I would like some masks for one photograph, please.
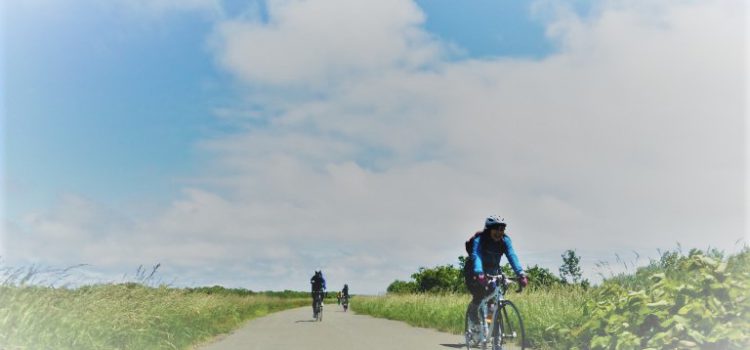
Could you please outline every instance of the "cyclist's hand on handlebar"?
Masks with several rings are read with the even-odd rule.
[[[528,282],[528,277],[524,275],[522,275],[519,279],[519,283],[521,287],[525,287],[527,286],[529,281]]]
[[[476,276],[475,275],[475,279],[479,282],[480,285],[485,286],[486,286],[488,281],[485,275],[484,274],[480,274]]]

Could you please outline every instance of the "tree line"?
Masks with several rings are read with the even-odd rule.
[[[431,268],[420,267],[417,272],[413,273],[409,281],[396,280],[387,287],[387,293],[403,294],[414,293],[468,293],[464,281],[464,268],[466,264],[467,256],[459,256],[457,267],[451,264],[436,266]],[[524,270],[530,281],[529,288],[536,289],[564,285],[578,285],[588,289],[590,284],[588,280],[582,278],[582,271],[580,265],[580,257],[572,250],[566,250],[561,256],[563,261],[559,269],[559,275],[555,275],[548,269],[537,265],[529,266]],[[513,275],[510,265],[506,263],[501,268],[503,273],[509,276]]]

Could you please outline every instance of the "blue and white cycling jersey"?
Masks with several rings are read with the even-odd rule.
[[[500,262],[502,255],[506,256],[514,272],[518,275],[523,274],[523,270],[516,254],[513,248],[512,241],[508,235],[504,235],[500,241],[496,241],[492,239],[488,232],[484,232],[475,236],[472,240],[472,246],[469,261],[472,265],[474,274],[498,274],[500,271]]]

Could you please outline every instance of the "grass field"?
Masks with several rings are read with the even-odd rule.
[[[670,253],[633,273],[612,276],[599,285],[587,289],[571,285],[557,285],[516,293],[510,292],[505,296],[517,305],[523,315],[527,338],[535,349],[750,349],[750,248],[726,258],[721,254],[692,251],[687,255]],[[249,319],[287,308],[311,305],[309,293],[292,291],[259,293],[240,289],[227,289],[220,286],[182,289],[150,286],[144,283],[104,284],[70,288],[58,288],[28,285],[24,277],[0,286],[0,349],[188,349],[217,335],[231,331]],[[469,294],[422,294],[373,296],[356,296],[350,305],[354,312],[385,318],[405,321],[410,324],[459,334],[463,332],[463,317],[470,298]],[[327,302],[335,303],[332,292]]]
[[[471,297],[466,294],[447,294],[441,295],[419,294],[409,295],[390,295],[375,297],[358,297],[351,305],[352,310],[356,312],[384,318],[403,321],[416,326],[436,329],[457,334],[462,334],[464,330],[464,314]],[[515,303],[524,317],[525,329],[529,338],[537,348],[549,348],[546,344],[555,342],[557,334],[544,331],[549,327],[556,324],[571,326],[582,323],[583,315],[582,304],[587,296],[586,292],[579,288],[555,288],[548,290],[538,290],[519,294],[509,293],[506,297]]]
[[[163,287],[150,287],[135,283],[95,285],[72,289],[31,286],[0,286],[0,349],[189,349],[193,345],[234,329],[247,320],[280,310],[310,304],[309,297],[301,298],[297,295],[286,296],[282,294],[274,296],[260,294],[244,295],[237,293],[211,293]]]
[[[526,291],[520,294],[510,293],[505,297],[514,302],[523,316],[527,339],[534,349],[714,349],[750,349],[750,250],[746,249],[740,253],[726,258],[718,252],[691,251],[688,256],[670,252],[661,259],[632,273],[609,277],[600,285],[585,289],[578,286],[562,285]],[[355,312],[390,319],[404,321],[415,326],[432,328],[457,334],[463,333],[465,309],[470,300],[469,294],[391,294],[374,297],[360,297],[350,305]]]

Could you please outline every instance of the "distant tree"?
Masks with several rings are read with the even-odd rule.
[[[525,270],[524,270],[530,282],[529,287],[533,289],[546,288],[564,283],[561,278],[560,278],[553,273],[548,269],[536,265],[532,266],[527,266]],[[515,276],[510,264],[507,263],[501,266],[501,272],[507,276]]]
[[[541,288],[548,288],[555,285],[559,285],[563,283],[562,279],[553,274],[549,269],[541,267],[535,265],[532,267],[528,267],[525,271],[530,281],[530,287],[534,289]]]
[[[467,261],[467,257],[465,256],[459,256],[458,259],[458,267],[460,271],[464,271]]]
[[[577,284],[581,279],[582,275],[580,265],[580,257],[572,250],[566,250],[561,256],[563,260],[563,263],[559,269],[561,279],[565,283],[570,283]]]
[[[396,280],[390,284],[387,289],[387,293],[400,294],[408,294],[417,292],[417,286],[416,282],[412,281],[406,281]]]
[[[416,283],[419,292],[460,292],[464,290],[463,273],[461,269],[456,268],[451,265],[443,265],[430,268],[421,267],[417,273],[412,274],[412,277]]]

